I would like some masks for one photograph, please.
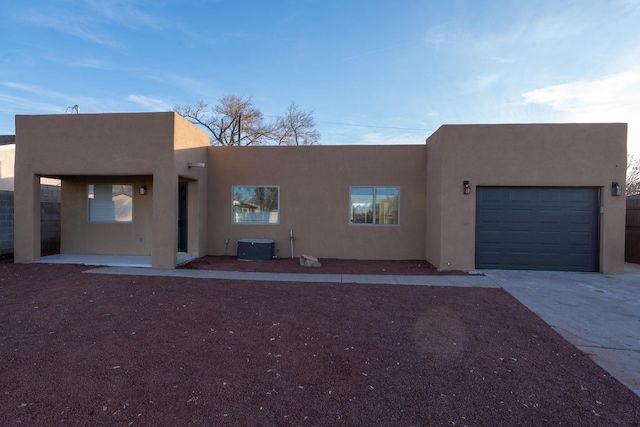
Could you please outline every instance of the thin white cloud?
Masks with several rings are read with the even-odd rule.
[[[116,24],[130,29],[145,28],[151,28],[156,29],[161,27],[159,20],[154,16],[133,7],[129,1],[117,0],[86,0],[82,2],[74,2],[71,9],[58,8],[49,10],[38,10],[31,8],[25,11],[21,16],[21,20],[30,24],[46,28],[108,47],[122,48],[126,45],[114,36],[109,26]]]
[[[474,76],[469,80],[462,83],[461,88],[463,92],[468,93],[481,91],[489,88],[496,84],[499,80],[499,75],[495,74],[487,74],[481,75]]]
[[[467,31],[455,26],[453,22],[446,22],[428,29],[427,33],[423,39],[424,43],[429,46],[435,51],[445,50],[444,48],[449,49],[453,45],[466,45],[468,41],[473,39],[472,35]]]
[[[517,60],[512,58],[508,58],[500,56],[495,55],[490,57],[490,59],[502,64],[512,64],[516,62],[517,62]]]
[[[86,0],[86,4],[92,9],[100,14],[105,20],[116,22],[123,26],[130,28],[137,28],[142,27],[157,28],[160,26],[157,18],[150,14],[141,11],[133,7],[130,1],[116,0]]]
[[[125,98],[129,101],[145,107],[145,109],[152,111],[171,111],[173,107],[171,104],[160,99],[148,97],[143,95],[131,94]]]
[[[190,77],[189,76],[164,70],[154,69],[136,69],[135,72],[140,75],[144,74],[149,79],[164,83],[170,83],[180,88],[185,92],[189,93],[194,98],[199,99],[205,94],[214,92],[214,89],[209,82]]]
[[[386,133],[368,132],[363,135],[358,141],[354,141],[354,145],[409,145],[424,144],[425,140],[429,133],[425,132],[426,136],[419,136],[414,133],[384,132]]]
[[[326,145],[405,145],[424,144],[427,137],[433,133],[432,131],[421,131],[403,132],[396,130],[374,131],[368,131],[363,134],[362,131],[349,131],[339,130],[338,129],[324,126],[318,126],[322,134],[321,144]]]
[[[32,114],[35,112],[42,114],[51,113],[64,113],[64,108],[59,105],[45,102],[41,100],[35,100],[23,97],[8,94],[0,92],[0,112],[4,113],[17,114],[25,113]]]
[[[59,61],[60,62],[71,67],[84,68],[88,68],[105,70],[109,70],[117,68],[114,64],[108,61],[102,59],[94,58],[83,58],[67,61],[69,62]]]
[[[38,86],[14,82],[2,82],[0,85],[20,93],[20,95],[8,94],[4,94],[0,93],[0,100],[4,99],[6,111],[33,111],[39,114],[46,113],[59,113],[64,112],[69,106],[79,105],[82,112],[97,111],[103,111],[104,106],[109,104],[109,100],[99,100],[89,97],[76,95],[49,90]],[[48,102],[44,102],[45,98]]]
[[[21,83],[13,82],[2,82],[1,85],[17,91],[30,93],[41,97],[56,98],[64,97],[66,96],[58,92],[42,88],[38,86],[30,85]]]
[[[387,51],[401,48],[421,42],[421,40],[414,40],[409,42],[399,44],[380,48],[369,51],[356,54],[350,56],[342,59],[342,61],[348,61],[359,58],[380,53]]]
[[[528,92],[523,95],[525,101],[549,104],[558,110],[570,113],[583,115],[587,111],[595,111],[599,114],[619,114],[630,107],[638,108],[640,104],[640,67],[591,81],[582,81],[550,86]],[[606,112],[611,108],[615,109],[610,112]]]
[[[45,13],[34,10],[30,10],[21,16],[23,21],[35,25],[43,27],[105,46],[112,47],[121,47],[124,45],[97,28],[97,23],[90,17],[77,14],[67,14]]]

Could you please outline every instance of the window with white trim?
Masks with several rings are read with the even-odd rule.
[[[279,186],[233,186],[232,193],[232,224],[279,224]]]
[[[399,225],[399,200],[400,192],[399,187],[373,187],[375,186],[363,187],[350,187],[350,223],[356,225]]]
[[[88,221],[91,222],[123,223],[132,222],[133,214],[133,185],[90,184],[87,187],[88,213]]]

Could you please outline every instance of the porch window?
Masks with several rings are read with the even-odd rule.
[[[233,186],[232,195],[232,223],[237,224],[279,224],[279,186]]]
[[[133,212],[133,185],[89,184],[87,188],[88,212],[88,222],[132,222]]]
[[[350,223],[356,225],[399,225],[399,187],[375,187],[350,187]]]

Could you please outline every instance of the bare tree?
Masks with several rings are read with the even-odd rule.
[[[275,129],[275,139],[278,145],[313,145],[317,144],[320,138],[320,133],[315,129],[314,111],[302,111],[296,103],[291,102],[284,116],[277,119]]]
[[[627,163],[626,180],[626,196],[632,196],[630,195],[640,194],[640,158],[633,155],[628,155]]]
[[[272,122],[266,122],[261,111],[254,107],[250,98],[246,99],[233,95],[226,95],[220,99],[216,105],[212,107],[201,100],[194,105],[174,106],[174,111],[187,119],[192,123],[203,127],[211,133],[211,145],[255,145],[268,144],[289,145],[312,145],[318,143],[321,134],[316,130],[312,111],[308,112],[302,111],[293,101],[283,117],[276,117]]]
[[[262,112],[253,106],[250,98],[246,99],[233,95],[226,95],[212,108],[201,100],[194,105],[176,106],[173,110],[195,124],[203,126],[212,134],[211,143],[217,145],[259,145],[271,139],[274,125],[264,122]]]

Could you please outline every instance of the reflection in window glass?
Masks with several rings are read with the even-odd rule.
[[[133,196],[133,185],[128,185],[95,184],[87,186],[88,209],[88,222],[132,222]]]
[[[242,224],[279,224],[279,187],[275,186],[233,186],[232,214],[232,222]]]
[[[399,187],[351,187],[350,192],[350,222],[353,224],[367,224],[394,225],[398,225],[399,191]]]
[[[358,224],[369,224],[373,223],[373,217],[374,195],[373,187],[351,187],[351,222]]]

